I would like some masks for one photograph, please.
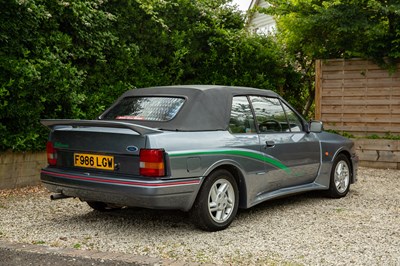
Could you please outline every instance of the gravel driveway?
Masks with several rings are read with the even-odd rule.
[[[360,168],[358,182],[352,186],[348,197],[337,200],[324,198],[320,193],[310,193],[264,203],[248,210],[241,210],[230,227],[224,231],[212,233],[200,231],[189,222],[187,214],[177,211],[158,211],[132,208],[109,213],[98,213],[93,211],[85,204],[76,199],[50,201],[48,192],[40,187],[0,191],[0,239],[15,242],[61,247],[128,253],[182,261],[220,264],[243,265],[392,265],[400,265],[400,171]]]

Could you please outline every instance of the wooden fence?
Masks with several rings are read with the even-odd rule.
[[[381,168],[395,168],[400,169],[400,141],[380,139],[366,139],[366,137],[373,135],[383,136],[388,134],[395,135],[400,135],[400,65],[395,73],[391,74],[370,61],[355,59],[347,60],[340,59],[336,60],[316,60],[316,85],[315,118],[324,122],[324,128],[338,131],[342,133],[346,132],[356,136],[355,143],[356,150],[362,166]]]
[[[400,71],[390,74],[388,70],[382,69],[378,66],[370,61],[358,59],[345,60],[341,59],[336,60],[316,60],[316,99],[315,114],[317,120],[323,121],[326,129],[332,129],[341,132],[347,132],[359,137],[367,136],[375,134],[380,135],[391,134],[400,135]]]
[[[375,168],[387,168],[400,169],[400,141],[396,140],[376,139],[354,139],[355,143],[356,151],[360,159],[360,165],[363,166]]]

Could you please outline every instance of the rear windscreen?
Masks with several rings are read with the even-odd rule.
[[[176,115],[185,102],[185,98],[167,97],[128,97],[121,100],[121,101],[102,116],[102,119],[107,119],[134,120],[157,121],[167,121],[173,119]]]

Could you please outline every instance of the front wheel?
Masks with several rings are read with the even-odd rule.
[[[351,171],[350,164],[348,158],[344,154],[340,154],[334,161],[331,172],[330,181],[330,185],[328,195],[333,198],[340,198],[346,196],[348,192],[350,187]]]
[[[232,222],[237,212],[239,199],[238,186],[233,176],[228,170],[220,169],[210,174],[206,179],[198,195],[195,203],[191,210],[192,217],[197,226],[204,230],[211,231],[218,231],[227,228]]]

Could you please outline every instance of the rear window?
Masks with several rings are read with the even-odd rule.
[[[185,100],[184,98],[170,97],[128,97],[123,99],[103,116],[103,119],[107,119],[134,120],[157,121],[168,121],[174,118],[184,104]]]

